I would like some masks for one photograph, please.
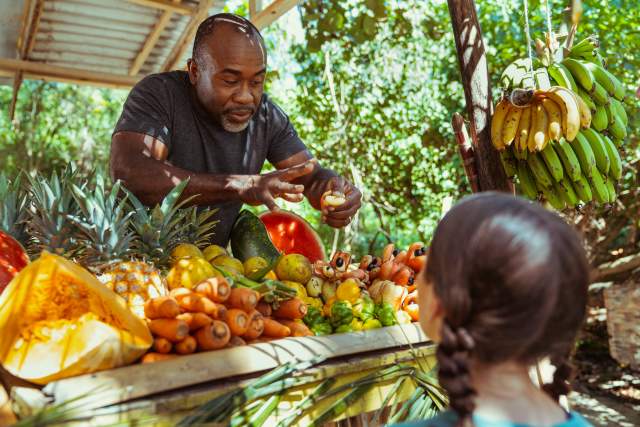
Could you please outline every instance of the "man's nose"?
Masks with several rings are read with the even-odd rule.
[[[249,85],[246,81],[240,86],[238,90],[234,95],[233,99],[235,103],[242,105],[253,105],[254,101],[253,96],[250,90]]]

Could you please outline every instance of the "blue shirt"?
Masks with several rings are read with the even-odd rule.
[[[454,411],[448,410],[429,420],[414,421],[391,426],[393,427],[454,427],[458,419],[457,415]],[[475,427],[534,427],[528,424],[521,424],[508,421],[499,421],[487,420],[474,415],[473,422]],[[567,420],[563,422],[553,425],[553,427],[593,427],[593,425],[576,412],[571,412],[567,414]]]

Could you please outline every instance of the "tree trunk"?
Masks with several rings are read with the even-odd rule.
[[[512,192],[512,186],[503,169],[499,155],[492,145],[490,135],[490,127],[493,110],[491,91],[491,84],[488,73],[487,60],[475,6],[474,0],[447,0],[451,17],[458,58],[460,67],[468,115],[471,124],[470,128],[472,140],[474,144],[475,159],[480,191],[497,191]]]

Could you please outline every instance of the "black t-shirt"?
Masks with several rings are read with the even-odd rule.
[[[159,140],[168,147],[168,159],[174,166],[198,173],[225,174],[259,174],[266,160],[274,164],[306,149],[285,113],[264,94],[259,107],[245,130],[238,133],[227,132],[221,126],[214,122],[196,100],[187,74],[184,70],[148,75],[132,89],[124,105],[122,113],[113,132],[128,131],[146,134]],[[212,243],[226,246],[232,226],[243,203],[233,201],[212,206],[219,209],[215,219],[221,220],[217,225]]]

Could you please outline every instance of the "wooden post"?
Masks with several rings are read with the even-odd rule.
[[[448,0],[448,5],[451,17],[456,47],[461,73],[473,144],[480,191],[497,191],[512,192],[511,184],[503,169],[498,152],[492,146],[490,135],[490,126],[493,109],[491,90],[491,84],[488,73],[487,60],[476,11],[474,0]]]

